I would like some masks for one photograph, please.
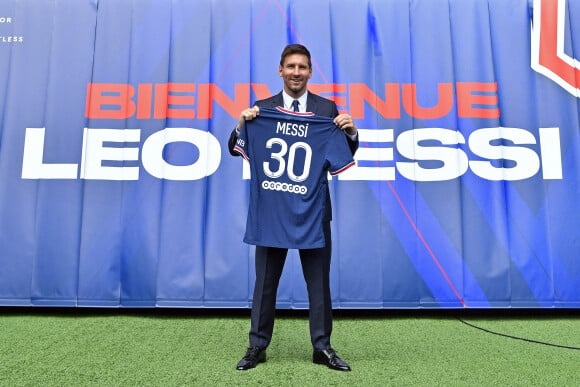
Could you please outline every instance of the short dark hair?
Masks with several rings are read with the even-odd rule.
[[[291,44],[286,46],[282,52],[280,62],[280,66],[284,65],[285,58],[289,55],[296,54],[300,54],[305,55],[308,59],[308,64],[310,69],[312,66],[311,60],[311,56],[309,50],[304,46],[300,44]]]

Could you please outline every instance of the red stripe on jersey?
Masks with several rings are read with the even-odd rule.
[[[243,149],[239,147],[236,144],[233,149],[241,155],[245,160],[250,161],[249,157],[246,154]]]
[[[355,163],[354,161],[350,163],[338,170],[333,172],[330,172],[331,176],[332,174],[333,176],[343,172],[349,168],[355,165]]]
[[[287,114],[304,117],[305,116],[314,116],[315,114],[311,112],[299,113],[301,112],[296,112],[284,109],[283,107],[278,106],[276,109]]]

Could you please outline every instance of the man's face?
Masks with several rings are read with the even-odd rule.
[[[292,54],[285,57],[283,65],[279,67],[279,75],[284,79],[284,89],[291,97],[298,98],[306,91],[307,84],[312,75],[312,70],[308,63],[308,56],[301,54]]]

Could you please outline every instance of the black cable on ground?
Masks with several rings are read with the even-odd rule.
[[[488,329],[480,327],[471,323],[467,322],[460,317],[456,317],[460,322],[468,326],[482,331],[488,333],[508,338],[513,339],[519,340],[536,344],[540,344],[559,348],[576,350],[580,350],[580,347],[570,346],[550,343],[526,338],[509,335],[498,332],[492,331]]]

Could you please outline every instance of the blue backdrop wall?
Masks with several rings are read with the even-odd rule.
[[[361,140],[356,166],[330,181],[334,207],[331,293],[336,308],[580,307],[580,138],[580,0],[244,0],[76,0],[8,0],[0,2],[0,305],[102,306],[249,307],[253,284],[253,247],[242,243],[248,199],[248,166],[227,153],[227,139],[241,111],[255,100],[278,92],[283,84],[277,73],[280,52],[286,44],[297,42],[308,46],[314,58],[310,90],[333,100],[356,120]],[[279,308],[307,307],[306,291],[296,252],[291,252],[278,293]]]

